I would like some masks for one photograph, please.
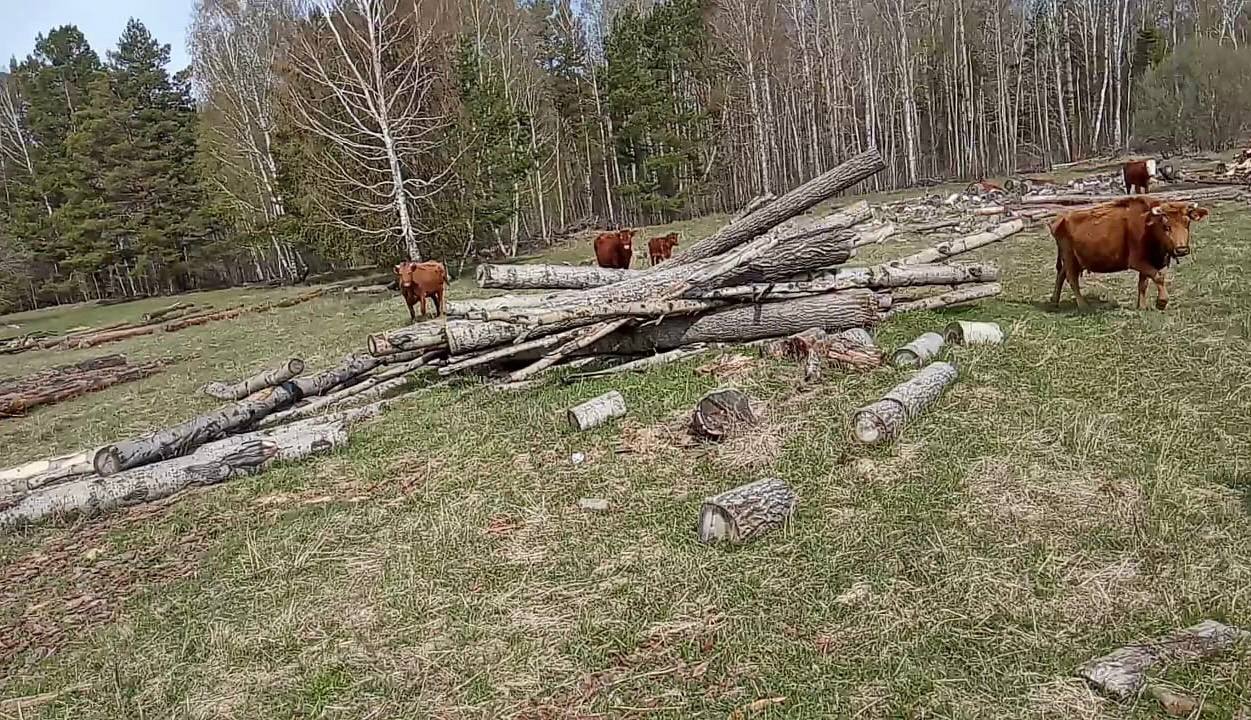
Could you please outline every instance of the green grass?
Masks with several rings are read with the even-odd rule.
[[[879,343],[889,348],[956,318],[995,319],[1010,336],[1001,347],[953,350],[962,379],[890,447],[864,450],[848,440],[848,415],[905,377],[889,369],[863,375],[828,374],[823,384],[800,390],[796,366],[757,359],[744,371],[717,376],[712,355],[646,374],[499,395],[470,385],[430,390],[361,429],[344,451],[73,528],[33,530],[0,543],[0,636],[38,637],[34,647],[3,661],[3,699],[84,686],[24,713],[23,717],[326,718],[722,718],[757,699],[786,698],[751,717],[1145,718],[1162,716],[1149,698],[1123,706],[1100,700],[1071,675],[1075,665],[1121,644],[1210,617],[1251,628],[1251,362],[1251,289],[1242,278],[1251,261],[1251,214],[1227,204],[1196,231],[1197,253],[1175,271],[1168,313],[1133,311],[1134,280],[1129,274],[1087,280],[1090,293],[1107,301],[1098,311],[1077,314],[1067,290],[1061,308],[1049,308],[1055,246],[1035,231],[976,254],[1004,265],[1005,294],[973,309],[903,316],[879,329]],[[211,405],[195,388],[296,353],[321,368],[404,317],[398,298],[321,299],[289,309],[103,347],[138,357],[192,355],[161,375],[51,407],[0,426],[0,465],[72,450],[186,417]],[[702,497],[764,475],[787,478],[802,498],[789,528],[738,550],[696,543],[693,523]],[[761,432],[718,448],[691,447],[680,437],[684,414],[703,392],[723,384],[739,385],[764,408]],[[1168,668],[1165,678],[1204,701],[1204,717],[1231,718],[1251,707],[1251,675],[1246,655]],[[631,413],[615,425],[576,435],[562,421],[565,407],[614,387],[625,395]],[[30,353],[0,360],[7,376],[94,353]],[[891,242],[865,253],[864,262],[901,255],[918,243]],[[602,516],[578,511],[579,497],[606,497],[613,509]],[[552,252],[559,262],[589,258],[585,243]],[[691,240],[718,223],[684,226]],[[112,318],[141,312],[123,304]]]

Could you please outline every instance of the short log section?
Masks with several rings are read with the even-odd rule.
[[[880,400],[855,412],[852,422],[854,436],[860,442],[871,445],[890,440],[898,436],[906,424],[921,415],[928,406],[938,399],[947,387],[956,380],[958,373],[953,365],[943,362],[935,362],[920,371],[911,379],[896,386]]]
[[[720,441],[739,428],[757,424],[757,418],[751,407],[750,400],[744,393],[732,388],[721,388],[708,393],[698,402],[692,413],[690,428],[692,435],[701,439],[711,441]]]
[[[698,533],[700,542],[740,544],[748,542],[784,525],[793,513],[797,504],[797,496],[781,479],[769,478],[754,482],[706,499],[699,510]]]
[[[583,431],[599,426],[611,420],[625,415],[626,409],[624,398],[619,392],[614,390],[568,409],[567,418],[570,425],[574,430]]]

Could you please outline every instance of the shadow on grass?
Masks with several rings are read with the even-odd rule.
[[[1073,316],[1091,315],[1101,312],[1120,309],[1122,306],[1116,301],[1087,296],[1088,307],[1083,308],[1078,306],[1074,300],[1062,300],[1057,304],[1047,300],[1039,300],[1025,301],[1021,300],[1007,301],[1008,304],[1021,305],[1027,306],[1039,311],[1050,315]]]

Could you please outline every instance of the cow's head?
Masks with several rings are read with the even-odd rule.
[[[404,261],[395,266],[394,270],[397,276],[399,287],[406,288],[414,286],[416,282],[415,277],[415,271],[418,263],[410,261]]]
[[[623,229],[618,232],[620,247],[623,251],[629,252],[633,252],[632,241],[636,231],[632,229]]]
[[[1147,222],[1148,231],[1154,241],[1170,255],[1174,257],[1186,257],[1190,252],[1190,224],[1204,219],[1209,213],[1208,209],[1200,207],[1196,203],[1178,202],[1165,202],[1153,206],[1149,212]]]
[[[664,245],[666,253],[670,252],[679,245],[679,235],[676,233],[672,233],[664,238]]]

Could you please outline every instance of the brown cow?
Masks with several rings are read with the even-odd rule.
[[[1126,189],[1126,194],[1134,194],[1136,189],[1145,194],[1149,192],[1151,180],[1157,177],[1157,162],[1153,159],[1143,161],[1133,161],[1125,163],[1123,167],[1123,177]]]
[[[666,235],[650,239],[648,245],[650,262],[653,266],[664,260],[669,259],[672,255],[672,250],[679,245],[679,235],[676,231]]]
[[[627,229],[614,232],[603,233],[596,237],[594,244],[596,259],[599,266],[605,268],[628,269],[633,255],[632,241],[635,231]]]
[[[1161,201],[1147,197],[1133,197],[1063,214],[1051,223],[1051,232],[1057,243],[1056,281],[1051,303],[1058,304],[1062,286],[1066,278],[1074,293],[1079,307],[1089,307],[1080,290],[1079,279],[1082,272],[1108,273],[1131,270],[1139,272],[1137,308],[1145,308],[1148,279],[1155,282],[1157,289],[1157,309],[1164,310],[1169,300],[1162,271],[1173,260],[1190,254],[1190,224],[1206,217],[1210,212],[1194,203]]]
[[[444,295],[447,282],[447,273],[442,263],[435,261],[418,262],[406,261],[395,266],[400,291],[408,307],[411,321],[416,322],[416,315],[413,309],[415,304],[420,302],[422,318],[427,317],[426,300],[428,296],[432,298],[436,317],[444,311]]]

